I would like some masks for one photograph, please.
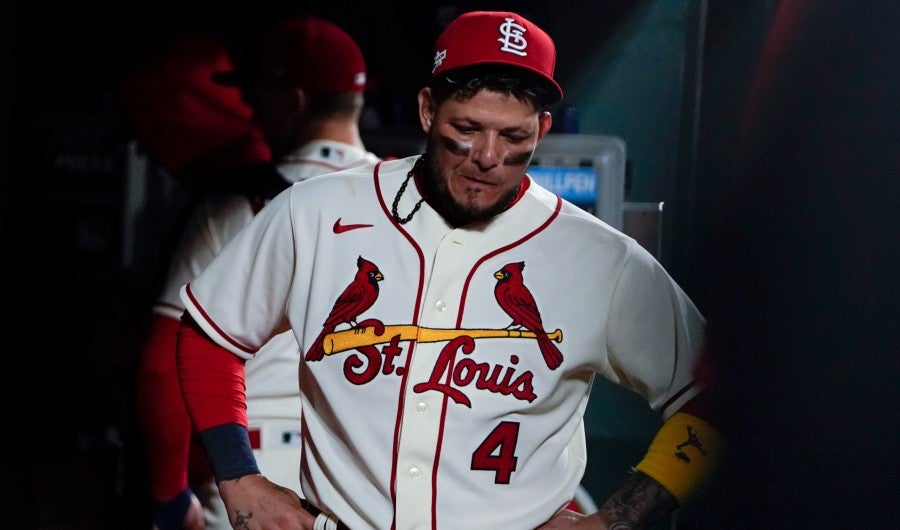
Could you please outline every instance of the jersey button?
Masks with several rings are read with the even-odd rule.
[[[416,408],[419,413],[423,413],[427,411],[428,407],[426,403],[422,402],[421,402],[417,404]]]
[[[408,472],[410,477],[412,478],[416,478],[419,476],[420,472],[417,467],[411,467]]]
[[[436,302],[435,307],[437,311],[442,312],[446,309],[446,305],[444,301],[440,300]]]

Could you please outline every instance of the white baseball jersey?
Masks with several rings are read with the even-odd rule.
[[[666,418],[695,394],[690,370],[703,336],[704,320],[684,292],[638,243],[533,182],[516,203],[489,223],[453,229],[426,202],[406,225],[393,221],[390,208],[417,156],[345,171],[296,184],[275,198],[180,295],[189,312],[218,344],[249,360],[272,335],[290,329],[307,356],[320,351],[325,355],[302,360],[299,373],[303,404],[303,492],[315,505],[335,514],[351,528],[535,528],[572,499],[587,464],[583,416],[593,378],[598,374],[639,393]],[[322,328],[331,313],[343,309],[344,292],[352,282],[372,301],[347,311],[333,330]],[[406,216],[422,197],[411,182],[399,201],[399,216]]]
[[[209,197],[200,204],[183,232],[182,239],[172,261],[162,293],[154,307],[156,312],[179,319],[185,308],[179,298],[179,289],[203,270],[221,250],[228,241],[253,219],[257,211],[249,197],[241,194],[217,194]],[[299,355],[297,344],[290,335],[274,337],[266,347],[268,353],[246,364],[247,402],[249,419],[282,418],[296,418],[300,410],[300,399],[297,389],[297,366]],[[277,163],[277,170],[290,184],[318,175],[378,161],[377,155],[354,146],[329,140],[315,140],[300,147]]]
[[[294,183],[302,181],[308,178],[326,173],[377,162],[379,160],[377,156],[358,147],[328,140],[314,140],[305,144],[290,154],[282,158],[277,165],[278,170],[288,182]]]
[[[260,446],[253,451],[260,469],[273,481],[299,492],[300,484],[298,476],[301,402],[297,381],[297,369],[300,356],[298,346],[291,333],[283,333],[273,337],[261,350],[259,355],[245,364],[246,399],[248,423]],[[185,228],[170,267],[163,290],[154,307],[155,312],[179,319],[184,309],[178,294],[180,288],[203,270],[215,257],[229,240],[254,218],[259,207],[250,196],[236,193],[210,195],[199,204]],[[358,147],[327,140],[318,140],[305,144],[275,166],[287,183],[298,182],[317,175],[377,161],[376,155]],[[208,530],[232,529],[214,481],[207,484],[193,485],[204,507]]]

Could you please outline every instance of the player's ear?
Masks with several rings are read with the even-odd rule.
[[[539,114],[539,122],[538,141],[540,141],[550,130],[552,126],[552,116],[550,112],[544,111]]]
[[[294,88],[290,90],[290,109],[296,114],[301,114],[305,113],[308,103],[308,97],[304,89],[300,88]]]
[[[425,133],[429,132],[433,123],[434,117],[436,110],[430,87],[426,87],[421,89],[418,95],[418,112],[420,121],[422,128]]]

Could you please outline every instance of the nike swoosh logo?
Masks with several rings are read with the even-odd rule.
[[[333,226],[333,232],[336,234],[344,233],[345,232],[356,229],[373,227],[373,224],[341,224],[341,218],[338,218],[335,222]]]

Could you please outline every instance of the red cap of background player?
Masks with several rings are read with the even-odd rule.
[[[555,45],[548,34],[532,22],[513,12],[493,11],[472,11],[460,15],[442,32],[436,42],[432,77],[452,69],[479,64],[496,63],[517,66],[538,74],[546,80],[557,93],[557,101],[562,99],[563,91],[553,77],[556,59]]]
[[[264,38],[258,50],[249,56],[246,67],[237,67],[231,71],[214,75],[214,80],[227,85],[242,85],[263,81],[286,80],[299,87],[315,93],[364,92],[366,85],[366,69],[362,52],[353,38],[340,27],[329,21],[313,16],[307,16],[281,20],[266,31]]]
[[[252,110],[243,101],[239,90],[212,82],[211,74],[232,67],[224,46],[210,35],[183,35],[173,40],[160,53],[133,67],[125,76],[122,88],[122,98],[126,112],[137,132],[142,148],[175,177],[183,177],[178,173],[187,166],[200,164],[209,169],[229,170],[269,161],[270,153],[257,126],[251,122]]]

